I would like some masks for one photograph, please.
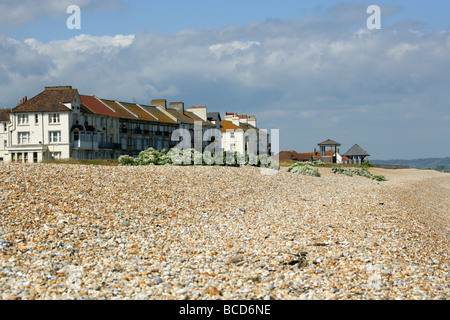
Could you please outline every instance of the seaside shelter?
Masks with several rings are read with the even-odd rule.
[[[345,156],[349,159],[349,163],[353,164],[357,164],[361,165],[361,163],[365,161],[363,160],[370,155],[357,144],[356,144],[348,150],[343,156]]]
[[[330,139],[327,140],[322,142],[317,145],[320,147],[320,159],[322,162],[329,163],[336,163],[337,161],[337,155],[336,157],[337,151],[337,147],[342,145],[338,142],[334,141]],[[329,146],[331,153],[328,153],[328,156],[326,150]],[[333,146],[334,148],[334,153],[333,150]]]

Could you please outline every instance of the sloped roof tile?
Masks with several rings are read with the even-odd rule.
[[[341,144],[337,142],[330,139],[327,140],[322,142],[317,145],[321,146],[341,146]]]
[[[343,156],[349,157],[354,156],[370,156],[370,154],[369,154],[364,150],[357,144],[356,144],[348,150]]]
[[[93,96],[80,95],[81,101],[82,101],[82,105],[95,114],[109,116],[118,117],[118,114],[110,108],[108,107],[97,98]]]
[[[50,89],[42,92],[36,96],[12,109],[12,113],[44,112],[64,112],[71,111],[71,109],[65,106],[64,103],[72,103],[75,97],[78,93],[77,89],[62,89],[54,90]]]

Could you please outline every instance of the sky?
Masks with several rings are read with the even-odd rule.
[[[370,159],[408,159],[450,156],[450,0],[301,1],[297,0],[167,0],[163,1],[113,0],[0,0],[0,108],[12,108],[26,95],[29,99],[43,91],[45,86],[70,85],[83,94],[109,99],[147,104],[153,99],[165,99],[169,102],[184,101],[186,106],[208,106],[208,111],[233,112],[257,116],[258,128],[279,131],[279,150],[294,150],[298,152],[312,152],[319,142],[330,139],[341,143],[341,154],[357,143],[371,155]],[[368,29],[367,22],[372,13],[366,13],[369,5],[378,5],[381,13],[381,29]],[[81,14],[81,29],[68,29],[66,22],[72,15],[66,9],[71,5],[79,6]]]

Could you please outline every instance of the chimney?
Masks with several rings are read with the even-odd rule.
[[[238,113],[234,113],[232,117],[231,116],[231,121],[234,125],[239,126],[240,122],[240,119],[238,115],[236,114]]]
[[[314,155],[317,153],[316,148],[314,148]]]
[[[234,114],[232,113],[230,113],[226,112],[225,115],[225,120],[230,121],[231,121],[231,118],[232,120]]]
[[[253,116],[249,116],[247,122],[248,120],[248,124],[256,128],[257,127],[257,123],[256,118],[253,114]]]
[[[248,124],[248,116],[244,115],[243,116],[239,116],[240,122],[240,123],[247,124]]]
[[[201,106],[199,107],[195,107],[187,108],[187,111],[192,113],[196,115],[196,116],[200,118],[204,121],[207,121],[207,107],[205,106]]]
[[[182,112],[184,115],[184,103],[182,102],[170,102],[169,105],[169,109],[177,110]]]
[[[157,100],[152,100],[151,102],[151,106],[157,107],[161,107],[166,110],[167,108],[167,101],[164,99],[155,99]]]

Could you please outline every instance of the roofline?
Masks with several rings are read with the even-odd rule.
[[[136,104],[136,105],[148,114],[154,118],[158,121],[160,121],[159,118],[158,118],[152,114],[144,108],[139,104]]]
[[[140,118],[136,115],[136,114],[132,112],[127,108],[119,102],[117,101],[113,101],[116,103],[120,106],[122,107],[138,119]]]
[[[113,109],[105,103],[99,98],[95,95],[93,97],[96,99],[106,107],[112,111],[112,112],[116,113],[114,109]]]

